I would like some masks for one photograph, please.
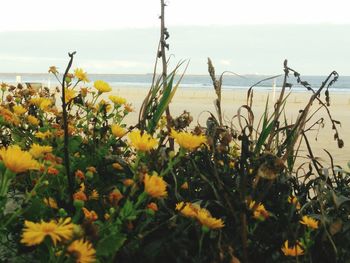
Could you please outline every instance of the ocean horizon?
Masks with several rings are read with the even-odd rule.
[[[91,86],[94,80],[100,79],[107,82],[113,87],[132,87],[149,88],[152,83],[153,74],[149,73],[144,74],[90,74],[88,75],[91,82],[86,84],[86,86]],[[40,83],[50,88],[55,87],[59,84],[56,78],[52,74],[46,73],[0,73],[0,82],[11,84],[22,83]],[[237,76],[227,73],[223,78],[223,83],[222,88],[231,90],[238,89],[247,89],[262,80],[273,76],[275,75],[261,75],[249,74]],[[181,87],[188,89],[208,89],[212,88],[212,81],[209,75],[203,75],[185,75],[181,82]],[[338,81],[330,88],[330,92],[335,92],[339,93],[343,92],[350,93],[350,76],[339,76]],[[274,85],[277,88],[281,87],[283,82],[283,74],[281,76],[261,82],[254,88],[261,90],[272,90]],[[318,89],[327,76],[306,76],[301,76],[302,81],[307,81],[314,90]],[[291,74],[290,74],[288,82],[292,84],[292,90],[296,92],[306,91],[305,87],[302,86],[296,82],[296,78]],[[178,75],[175,81],[180,77]]]

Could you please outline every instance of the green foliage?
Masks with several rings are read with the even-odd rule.
[[[211,113],[205,126],[189,127],[192,119],[188,112],[164,122],[164,114],[179,84],[174,82],[178,66],[164,81],[158,80],[152,86],[140,112],[140,122],[136,125],[141,131],[136,139],[129,134],[135,127],[126,129],[123,120],[130,106],[121,98],[112,97],[107,102],[103,91],[78,85],[84,80],[84,72],[78,68],[65,84],[72,96],[67,102],[68,161],[70,168],[67,173],[64,151],[64,124],[55,93],[44,88],[36,90],[28,86],[6,87],[6,94],[16,99],[1,102],[0,111],[0,185],[4,194],[0,195],[0,259],[14,258],[16,262],[75,262],[81,254],[73,250],[77,241],[89,245],[90,259],[102,262],[237,262],[332,262],[346,262],[350,257],[350,174],[344,169],[336,169],[330,153],[331,169],[318,162],[308,142],[307,133],[312,114],[311,104],[317,99],[328,111],[327,105],[321,98],[321,91],[331,86],[338,76],[334,71],[318,90],[313,90],[300,79],[300,74],[285,64],[285,81],[283,89],[290,86],[286,81],[290,72],[311,92],[310,100],[293,124],[284,117],[284,108],[288,101],[288,94],[281,94],[275,106],[275,111],[268,115],[268,104],[258,125],[254,122],[252,88],[248,91],[247,104],[242,106],[230,125],[224,123],[221,112],[221,85],[215,85],[217,116]],[[69,237],[62,237],[55,246],[49,234],[39,241],[24,238],[24,230],[30,231],[29,222],[39,227],[44,224],[59,225],[68,217],[74,222]],[[29,152],[40,166],[16,173],[10,170],[16,158],[7,157],[8,145],[19,145],[23,156]],[[305,158],[296,146],[296,141],[301,139],[307,145],[309,160],[298,166],[298,158]],[[287,240],[291,246],[299,245],[303,252],[297,257],[289,254],[284,245]],[[34,151],[34,144],[53,147],[40,153]],[[69,189],[67,174],[73,177],[73,197]],[[336,128],[337,122],[330,116],[338,141],[342,145]],[[17,113],[14,106],[23,106],[25,113]],[[214,68],[210,62],[211,77],[216,80]],[[29,122],[28,116],[35,117],[39,122]],[[150,144],[152,138],[158,142],[155,148]],[[170,140],[176,140],[175,148],[170,147]],[[81,247],[78,252],[88,253]],[[57,78],[58,72],[50,68]]]

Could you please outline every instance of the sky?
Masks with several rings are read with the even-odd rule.
[[[169,43],[172,65],[182,59],[190,60],[189,74],[206,74],[206,59],[210,56],[219,71],[228,70],[243,74],[281,74],[283,59],[288,58],[291,65],[307,75],[325,75],[335,69],[342,75],[350,75],[348,64],[350,60],[350,17],[348,13],[350,3],[344,0],[323,1],[305,0],[283,1],[279,0],[248,0],[244,1],[228,0],[167,0],[166,17],[166,24],[170,33]],[[44,0],[12,0],[1,3],[2,10],[0,18],[0,72],[45,72],[50,65],[56,65],[64,69],[68,51],[77,51],[75,66],[82,67],[90,73],[147,73],[152,72],[159,36],[159,27],[160,1],[152,0],[101,0],[97,1],[87,0],[61,0],[56,2]]]

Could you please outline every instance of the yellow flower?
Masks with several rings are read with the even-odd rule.
[[[51,208],[56,209],[58,209],[58,207],[57,203],[53,198],[49,197],[48,198],[44,198],[43,200],[45,204],[46,205]]]
[[[190,133],[184,132],[178,132],[172,129],[171,132],[170,136],[176,140],[176,141],[181,147],[191,151],[199,147],[201,144],[206,143],[207,140],[205,136],[203,135],[194,135]]]
[[[127,187],[134,185],[134,183],[135,183],[133,179],[127,179],[123,180],[123,185]]]
[[[46,111],[51,105],[53,103],[51,99],[45,98],[44,97],[40,103],[39,108],[44,111]]]
[[[264,220],[268,218],[270,215],[268,211],[265,208],[263,204],[259,203],[255,209],[253,213],[253,217],[256,219]],[[253,209],[255,206],[255,201],[251,201],[249,204],[249,209],[253,210]]]
[[[131,141],[131,145],[137,149],[137,150],[144,151],[149,151],[157,146],[158,143],[156,139],[152,138],[150,135],[145,132],[141,135],[141,134],[140,130],[134,130],[129,134],[129,138]]]
[[[98,109],[98,111],[106,110],[104,111],[109,112],[112,108],[112,107],[109,103],[102,99],[98,104],[96,109]]]
[[[295,246],[289,248],[288,241],[289,240],[285,241],[284,245],[281,249],[285,256],[296,256],[303,255],[304,253],[304,251],[302,247],[298,241]]]
[[[96,252],[92,245],[89,241],[85,241],[82,239],[78,240],[76,240],[71,243],[67,249],[68,252],[75,257],[77,263],[91,263],[96,261],[95,256]]]
[[[2,91],[5,92],[8,86],[9,85],[3,82],[0,84],[0,86]]]
[[[111,91],[112,89],[108,83],[102,80],[97,80],[94,82],[94,86],[100,93],[107,92]]]
[[[125,111],[130,113],[131,112],[135,110],[132,108],[132,104],[124,104],[124,109]]]
[[[40,121],[35,117],[32,115],[28,115],[27,119],[28,121],[31,125],[35,126],[39,125]]]
[[[288,203],[290,203],[296,206],[294,207],[298,210],[300,210],[301,206],[297,198],[298,197],[291,195],[293,196],[289,196],[288,199]]]
[[[89,210],[84,207],[82,209],[86,220],[91,221],[96,221],[98,218],[98,216],[94,210],[89,211]]]
[[[155,175],[149,176],[147,173],[144,178],[145,192],[152,197],[157,198],[161,198],[167,196],[167,192],[166,187],[167,187],[166,183],[163,179],[162,177]]]
[[[20,105],[15,105],[14,107],[13,105],[13,110],[15,114],[20,115],[24,114],[27,110],[28,109],[26,109]]]
[[[194,218],[198,217],[197,216],[197,214],[200,209],[201,208],[197,205],[191,203],[185,202],[187,203],[181,202],[176,204],[175,210],[180,211],[181,214],[187,217]]]
[[[109,195],[109,200],[112,204],[116,206],[123,197],[124,199],[124,197],[120,191],[118,190],[120,189],[114,189]]]
[[[47,222],[41,221],[40,223],[36,223],[29,221],[25,221],[25,227],[23,231],[21,242],[22,243],[28,246],[38,245],[42,242],[46,236],[50,236],[55,246],[59,242],[63,240],[68,240],[72,237],[74,225],[71,222],[71,218],[67,218],[63,220],[62,218],[57,222],[53,220]]]
[[[189,187],[188,182],[185,182],[179,187],[184,190],[188,190]]]
[[[88,198],[91,200],[98,200],[99,196],[99,194],[97,190],[95,188],[91,193],[90,197]]]
[[[73,99],[74,99],[76,92],[76,91],[71,89],[65,88],[65,102],[67,103],[71,101]]]
[[[48,138],[52,136],[52,133],[48,130],[49,131],[41,132],[37,132],[35,135],[36,138],[44,139]]]
[[[15,125],[19,125],[20,121],[19,120],[12,112],[5,108],[0,106],[0,117],[1,115],[4,119],[6,121],[10,123]]]
[[[93,173],[97,173],[97,171],[95,167],[94,166],[90,166],[86,168],[86,170]]]
[[[58,74],[58,71],[56,66],[50,66],[48,72],[54,74],[54,75]]]
[[[150,209],[155,212],[158,211],[158,207],[156,203],[152,202],[148,204],[147,207],[149,209]]]
[[[176,204],[175,210],[180,211],[181,214],[187,217],[192,218],[196,218],[202,225],[208,227],[206,228],[215,229],[222,228],[224,227],[224,223],[222,219],[218,219],[211,216],[210,212],[206,209],[205,208],[201,208],[199,205],[187,202],[186,203],[182,202]]]
[[[38,144],[34,143],[31,147],[29,151],[29,152],[33,157],[37,159],[43,156],[44,154],[52,152],[52,147],[50,146],[42,146]]]
[[[83,71],[84,70],[80,68],[76,68],[74,71],[74,75],[79,81],[88,82],[89,82],[89,79],[87,77],[87,73]]]
[[[120,164],[116,162],[117,163],[113,163],[112,166],[114,169],[119,170],[123,170],[123,168]]]
[[[205,226],[211,229],[216,229],[225,227],[224,226],[224,221],[223,223],[222,219],[219,219],[212,217],[209,211],[203,208],[198,211],[197,216],[198,221],[204,226]]]
[[[38,107],[39,107],[44,98],[40,97],[34,97],[30,99],[29,102],[34,105]]]
[[[84,192],[85,190],[85,184],[83,183],[81,183],[79,189],[79,191]],[[78,171],[80,171],[79,169]]]
[[[110,95],[109,98],[113,103],[121,105],[126,103],[126,99],[118,96],[112,95]]]
[[[3,148],[0,149],[0,156],[3,162],[8,169],[15,173],[19,173],[24,172],[28,170],[38,170],[39,168],[39,163],[35,160],[33,158],[31,154],[25,151],[22,151],[20,147],[17,145],[13,145],[15,146],[9,146],[7,149]]]
[[[84,192],[83,191],[79,191],[73,194],[73,198],[74,200],[87,201],[87,198]]]
[[[107,220],[111,219],[110,218],[110,214],[109,213],[105,213],[104,215],[104,219]]]
[[[305,216],[302,217],[302,220],[299,221],[300,223],[305,225],[310,228],[315,229],[319,228],[318,227],[318,221],[312,218],[305,215]]]
[[[126,133],[127,132],[125,128],[122,127],[117,124],[113,124],[111,127],[113,135],[119,138],[123,137]]]

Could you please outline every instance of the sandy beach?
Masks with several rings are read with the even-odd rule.
[[[326,112],[323,108],[313,117],[314,122],[323,117],[325,126],[317,132],[316,130],[309,132],[309,141],[314,150],[314,155],[318,156],[329,165],[330,161],[323,149],[327,150],[333,155],[336,164],[346,167],[350,157],[350,134],[348,131],[350,128],[350,93],[332,93],[330,90],[331,100],[330,110],[333,118],[341,122],[341,127],[339,127],[340,138],[344,140],[345,146],[341,149],[338,148],[337,143],[333,138],[334,134]],[[193,126],[198,122],[203,125],[209,115],[207,110],[215,114],[215,109],[214,105],[215,93],[213,89],[198,89],[182,88],[180,86],[170,106],[170,109],[173,116],[177,116],[185,110],[189,111],[192,115],[194,119]],[[144,88],[136,87],[114,87],[112,94],[124,97],[132,104],[135,111],[126,118],[127,125],[131,125],[136,123],[138,119],[138,113],[143,100],[148,90]],[[222,104],[224,117],[228,125],[240,106],[246,104],[246,90],[223,90],[222,99]],[[298,114],[299,110],[305,106],[309,98],[308,92],[292,92],[288,99],[285,112],[288,120],[295,120]],[[269,98],[270,112],[273,112],[273,95],[271,91],[264,91],[254,90],[254,99],[253,110],[255,117],[254,125],[257,125],[265,107],[267,98]],[[320,106],[316,102],[312,109],[316,109]]]

